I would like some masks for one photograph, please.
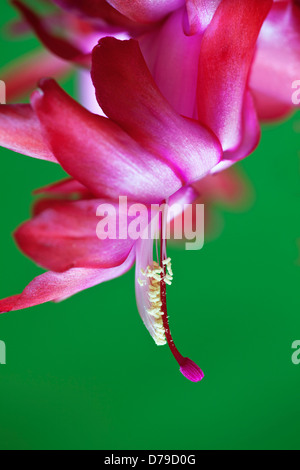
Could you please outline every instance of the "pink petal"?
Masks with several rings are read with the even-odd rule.
[[[100,240],[96,233],[98,224],[102,218],[96,216],[98,206],[108,201],[95,199],[70,202],[64,202],[56,199],[52,200],[44,200],[43,208],[39,205],[34,218],[21,226],[15,234],[16,240],[22,252],[32,259],[40,266],[53,271],[62,272],[75,267],[96,268],[108,268],[117,266],[125,261],[135,242],[129,238],[125,239],[110,239]],[[114,206],[115,216],[111,215],[109,219],[117,231],[116,236],[119,230],[127,230],[127,221],[122,218],[120,227],[118,215],[119,211],[118,205],[110,202],[110,206]]]
[[[282,111],[276,109],[280,103],[288,107],[292,107],[292,83],[300,78],[300,5],[284,2],[279,2],[274,5],[263,26],[258,39],[258,44],[257,51],[253,65],[250,80],[250,86],[254,91],[265,95],[269,101],[273,100],[274,104],[270,103],[270,112],[266,111],[267,114],[273,115],[284,113],[283,107],[281,106]]]
[[[255,106],[258,117],[261,121],[267,122],[282,119],[290,114],[293,110],[292,105],[278,100],[276,96],[273,96],[257,90],[252,90],[252,94],[254,99]]]
[[[95,195],[100,197],[105,196],[116,200],[120,195],[127,195],[130,199],[142,202],[158,202],[172,194],[182,186],[182,181],[170,167],[157,156],[148,152],[127,135],[120,127],[108,119],[92,114],[71,98],[52,80],[46,80],[41,83],[42,93],[35,93],[32,98],[33,106],[45,130],[50,145],[56,157],[66,171],[85,186]]]
[[[196,202],[208,204],[217,204],[223,207],[234,208],[244,207],[245,203],[247,203],[249,199],[252,199],[252,194],[253,190],[250,182],[246,176],[241,170],[242,169],[235,166],[227,170],[213,175],[210,175],[196,183],[193,186],[199,195]]]
[[[40,40],[49,50],[63,59],[83,63],[89,60],[85,53],[67,40],[56,36],[54,32],[52,32],[47,24],[31,9],[20,0],[12,0],[12,4],[18,9],[24,18],[30,25]]]
[[[50,53],[44,50],[43,51],[39,51],[29,54],[18,59],[11,65],[5,69],[0,73],[2,79],[6,84],[6,98],[9,103],[31,92],[35,89],[38,82],[42,77],[51,76],[60,77],[66,75],[71,69],[71,65],[67,62],[62,60]]]
[[[71,178],[66,179],[56,183],[45,186],[34,191],[34,194],[44,194],[63,195],[67,196],[80,195],[81,197],[85,196],[86,198],[91,196],[91,194],[86,187],[77,181]]]
[[[243,125],[245,121],[245,114],[248,115],[246,120],[251,123],[252,128],[258,128],[255,124],[256,116],[255,111],[249,100],[245,103],[248,76],[255,49],[257,38],[262,24],[272,5],[272,0],[223,0],[220,5],[204,35],[201,49],[199,66],[198,105],[199,118],[201,122],[205,122],[216,134],[220,140],[224,151],[236,151],[241,144],[243,137]],[[255,146],[257,135],[252,143],[247,143],[246,147],[250,148]]]
[[[103,30],[104,23],[107,23],[110,29],[114,26],[118,26],[124,30],[135,31],[140,27],[128,18],[121,14],[104,0],[54,0],[59,6],[71,12],[93,21],[96,24],[101,24]]]
[[[123,264],[117,267],[106,269],[94,269],[74,268],[62,273],[47,272],[35,278],[25,289],[22,294],[7,298],[0,301],[0,313],[19,310],[27,308],[51,301],[55,301],[69,297],[81,291],[89,288],[106,281],[119,277],[128,271],[133,265],[135,257],[135,253],[133,249]]]
[[[0,105],[0,144],[1,146],[22,154],[36,158],[58,163],[57,161],[43,137],[41,126],[30,105]]]
[[[184,4],[184,0],[131,0],[127,1],[121,0],[107,0],[109,4],[116,8],[119,12],[135,21],[142,23],[146,23],[160,20],[169,13],[174,10],[178,8]]]
[[[196,102],[198,74],[198,64],[202,38],[202,34],[189,37],[185,36],[182,26],[184,14],[184,9],[180,9],[173,13],[163,22],[161,26],[148,33],[143,35],[139,40],[140,47],[146,62],[157,86],[162,94],[177,112],[182,115],[191,118],[197,118]]]
[[[210,23],[218,7],[222,0],[186,0],[186,5],[188,17],[188,26],[186,29],[186,33],[191,35],[196,34],[203,32]]]
[[[209,172],[220,160],[221,154],[219,143],[211,132],[196,122],[179,116],[160,93],[146,65],[137,42],[133,40],[127,41],[119,41],[113,38],[106,38],[101,40],[93,52],[92,78],[96,89],[96,95],[100,106],[108,117],[118,124],[146,149],[157,155],[177,172],[185,183],[199,179]]]
[[[241,127],[241,134],[242,136],[241,141],[238,147],[234,149],[230,150],[224,152],[222,164],[226,164],[227,161],[229,164],[242,159],[250,155],[255,150],[259,143],[261,135],[261,129],[258,121],[257,114],[252,95],[249,91],[246,91],[244,98],[244,103],[242,112]],[[214,170],[216,171],[217,166]]]

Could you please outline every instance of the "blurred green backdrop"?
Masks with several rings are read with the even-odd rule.
[[[7,365],[0,365],[0,449],[171,449],[299,449],[300,399],[299,395],[300,367],[292,364],[292,341],[300,339],[300,304],[299,291],[300,273],[297,240],[300,235],[299,206],[300,202],[299,133],[299,113],[286,123],[264,128],[260,148],[241,165],[252,180],[256,196],[252,207],[244,213],[224,212],[225,228],[220,238],[208,243],[201,252],[188,252],[178,249],[171,250],[176,277],[169,294],[169,308],[173,333],[180,349],[200,364],[207,376],[201,384],[192,384],[182,377],[167,348],[157,348],[145,329],[137,313],[134,294],[134,271],[119,279],[82,293],[60,305],[48,304],[27,310],[2,315],[0,319],[0,339],[7,343]],[[52,164],[33,160],[0,148],[1,166],[1,297],[19,293],[40,270],[15,248],[11,234],[18,224],[29,217],[33,189],[64,177],[62,170]],[[2,27],[16,15],[6,1],[1,3],[1,67],[39,44],[32,36],[20,41],[9,41]],[[74,94],[75,80],[74,76],[65,83],[66,90]]]

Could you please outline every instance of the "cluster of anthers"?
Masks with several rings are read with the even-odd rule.
[[[148,278],[149,285],[148,294],[148,299],[151,307],[146,312],[153,317],[155,321],[154,325],[155,333],[154,341],[158,345],[165,345],[167,341],[166,342],[165,330],[163,322],[163,316],[165,313],[162,308],[163,304],[161,298],[161,286],[163,281],[166,284],[171,285],[173,280],[173,273],[172,269],[171,258],[168,258],[162,262],[163,266],[162,268],[158,263],[154,261],[152,266],[147,266],[146,270],[140,270],[144,278]],[[142,286],[148,282],[144,279],[138,279],[139,284]]]

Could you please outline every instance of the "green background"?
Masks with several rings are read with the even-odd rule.
[[[176,275],[173,289],[169,293],[169,309],[173,334],[182,352],[198,362],[206,373],[205,381],[194,385],[183,378],[167,348],[157,348],[143,326],[136,309],[133,271],[121,278],[84,292],[59,305],[49,304],[27,310],[5,314],[0,317],[0,338],[7,344],[7,365],[0,365],[0,449],[149,449],[153,450],[234,449],[299,449],[300,399],[299,393],[300,367],[292,364],[292,341],[300,339],[300,303],[299,292],[300,272],[297,239],[300,235],[299,208],[300,199],[299,136],[296,131],[300,118],[299,114],[285,123],[264,128],[260,148],[241,165],[252,181],[255,191],[255,199],[250,209],[244,212],[230,213],[218,208],[225,220],[225,227],[220,237],[206,244],[201,252],[188,252],[178,249],[170,250]],[[57,166],[27,158],[0,148],[1,166],[1,272],[0,297],[19,293],[40,270],[16,249],[11,234],[18,224],[29,217],[33,189],[62,178],[63,172]],[[31,36],[21,41],[10,41],[2,35],[0,65],[5,65],[38,44]],[[16,16],[11,7],[1,4],[1,25]],[[75,81],[73,77],[65,84],[68,91],[73,93]]]

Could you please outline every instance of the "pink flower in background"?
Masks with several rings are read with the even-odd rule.
[[[63,9],[56,10],[54,15],[50,13],[44,16],[41,16],[25,2],[20,0],[13,0],[12,3],[20,13],[27,24],[32,28],[39,39],[52,53],[65,60],[72,61],[74,64],[89,67],[91,62],[91,51],[101,37],[104,37],[109,35],[126,38],[130,35],[134,36],[145,30],[145,27],[133,22],[122,15],[103,0],[91,3],[87,2],[59,1],[49,1],[49,4],[57,4],[63,7]]]
[[[250,85],[254,96],[256,108],[260,118],[266,121],[271,121],[275,119],[281,118],[292,111],[296,106],[292,101],[291,97],[293,92],[292,87],[293,82],[300,79],[300,4],[298,0],[285,1],[275,2],[262,28],[257,45],[257,50],[252,68],[250,79]]]
[[[11,103],[21,98],[36,88],[38,81],[43,77],[52,76],[58,79],[68,76],[73,68],[69,62],[65,61],[45,50],[39,50],[27,54],[2,69],[0,75],[2,79],[6,84],[6,102]]]
[[[44,44],[54,53],[65,59],[85,64],[93,47],[101,37],[108,35],[120,36],[120,34],[140,38],[141,47],[149,67],[162,92],[173,105],[177,105],[186,116],[198,113],[198,103],[203,100],[202,92],[208,79],[216,85],[217,91],[210,87],[216,103],[223,102],[221,110],[217,113],[206,109],[205,100],[198,118],[211,120],[208,113],[219,114],[223,122],[225,115],[230,122],[230,110],[223,91],[230,88],[232,101],[235,93],[235,117],[236,135],[226,142],[223,150],[229,150],[228,161],[243,158],[255,148],[259,139],[259,129],[255,115],[264,120],[278,119],[292,110],[294,106],[291,100],[291,84],[299,75],[300,61],[298,51],[300,46],[299,31],[300,2],[293,0],[280,1],[264,0],[194,0],[152,1],[132,0],[128,2],[113,0],[109,1],[57,0],[53,2],[62,8],[54,16],[42,19],[23,2],[17,0],[13,2]],[[57,36],[57,24],[60,24],[65,37]],[[236,74],[239,79],[232,90],[232,81]],[[225,55],[221,56],[227,44],[231,46]],[[213,60],[207,61],[209,54]],[[223,48],[217,48],[222,42]],[[253,107],[252,96],[256,107]]]
[[[197,195],[195,201],[193,202],[194,210],[187,209],[184,213],[184,221],[191,226],[196,227],[196,204],[203,204],[205,208],[204,218],[205,238],[206,241],[217,238],[221,233],[224,227],[224,222],[223,211],[230,211],[237,214],[248,209],[252,205],[254,198],[254,189],[246,174],[242,169],[232,165],[229,169],[209,175],[195,183],[192,186]],[[174,229],[182,220],[181,214],[174,222]],[[175,243],[182,244],[182,240]]]

